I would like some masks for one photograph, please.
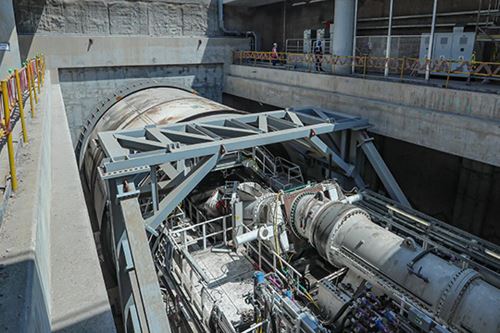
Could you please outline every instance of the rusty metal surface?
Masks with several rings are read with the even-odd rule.
[[[77,153],[80,157],[80,167],[93,202],[99,226],[103,215],[106,198],[106,190],[97,174],[97,168],[101,163],[103,156],[102,151],[97,142],[97,134],[102,131],[116,130],[134,128],[142,128],[147,125],[176,123],[203,117],[218,117],[241,112],[210,100],[180,88],[161,86],[145,86],[141,85],[134,91],[117,91],[114,98],[108,99],[94,117],[93,121],[89,120],[85,132],[80,141]]]

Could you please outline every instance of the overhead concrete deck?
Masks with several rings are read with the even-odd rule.
[[[19,147],[18,162],[19,189],[9,198],[4,220],[0,228],[0,331],[5,332],[114,332],[115,328],[90,224],[70,137],[60,88],[56,75],[47,75],[36,117],[28,122],[30,144]]]
[[[224,92],[233,95],[280,107],[305,106],[313,105],[368,118],[373,126],[372,131],[379,134],[496,166],[500,166],[500,155],[497,150],[500,145],[500,95],[447,89],[387,81],[299,72],[239,65],[230,65],[224,81]]]

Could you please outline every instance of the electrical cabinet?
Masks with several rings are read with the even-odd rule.
[[[464,32],[464,27],[455,27],[451,33],[435,33],[434,38],[433,45],[432,60],[447,60],[470,61],[474,50],[475,36],[475,32]],[[422,34],[421,39],[419,57],[422,61],[423,64],[427,56],[430,39],[430,34]],[[456,70],[461,64],[456,63],[452,65],[452,70]],[[434,72],[431,74],[443,75],[447,75],[447,73],[439,72]],[[467,67],[463,67],[462,70],[467,72]],[[457,73],[456,76],[466,76],[466,74],[459,75]]]

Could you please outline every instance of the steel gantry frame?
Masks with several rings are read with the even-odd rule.
[[[369,127],[368,120],[318,108],[299,108],[260,113],[228,116],[216,118],[211,117],[182,123],[149,126],[139,129],[128,129],[98,133],[98,139],[105,156],[99,170],[100,177],[105,181],[109,198],[108,207],[116,270],[121,280],[119,287],[126,325],[134,331],[149,332],[170,331],[166,312],[164,307],[145,229],[151,234],[158,235],[159,227],[188,195],[211,171],[234,167],[238,162],[239,152],[256,147],[279,143],[297,144],[322,156],[329,165],[334,164],[348,177],[352,177],[360,190],[366,187],[352,160],[348,161],[346,150],[348,131],[351,138],[351,143],[361,148],[393,199],[404,206],[409,204],[394,178],[381,158],[365,130]],[[145,195],[151,200],[151,210],[145,214],[141,209],[139,197]],[[340,133],[342,143],[340,149],[335,145],[333,135]],[[159,169],[164,176],[158,178]]]

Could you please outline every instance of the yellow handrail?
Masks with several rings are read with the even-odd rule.
[[[403,79],[405,74],[411,76],[424,73],[429,63],[431,74],[439,74],[446,75],[448,81],[450,76],[456,75],[483,78],[500,79],[500,62],[484,62],[472,60],[440,59],[435,60],[409,57],[380,57],[364,55],[365,56],[341,56],[326,54],[319,56],[312,54],[279,52],[277,58],[272,57],[273,52],[241,51],[236,51],[233,58],[235,63],[244,64],[252,64],[256,65],[269,62],[276,61],[289,66],[302,64],[311,69],[313,64],[319,61],[323,64],[331,65],[331,72],[335,73],[339,65],[352,66],[359,69],[365,75],[369,72],[382,72],[387,66],[392,74],[398,75]]]
[[[16,110],[17,110],[21,124],[24,143],[28,143],[28,131],[25,119],[25,95],[29,96],[31,115],[32,119],[35,115],[35,106],[39,100],[38,96],[44,83],[44,77],[46,69],[44,55],[39,55],[32,59],[28,60],[22,68],[16,69],[4,80],[0,81],[0,150],[5,143],[7,144],[9,162],[11,185],[12,190],[16,191],[18,187],[13,142],[13,129],[16,124],[17,117]]]

